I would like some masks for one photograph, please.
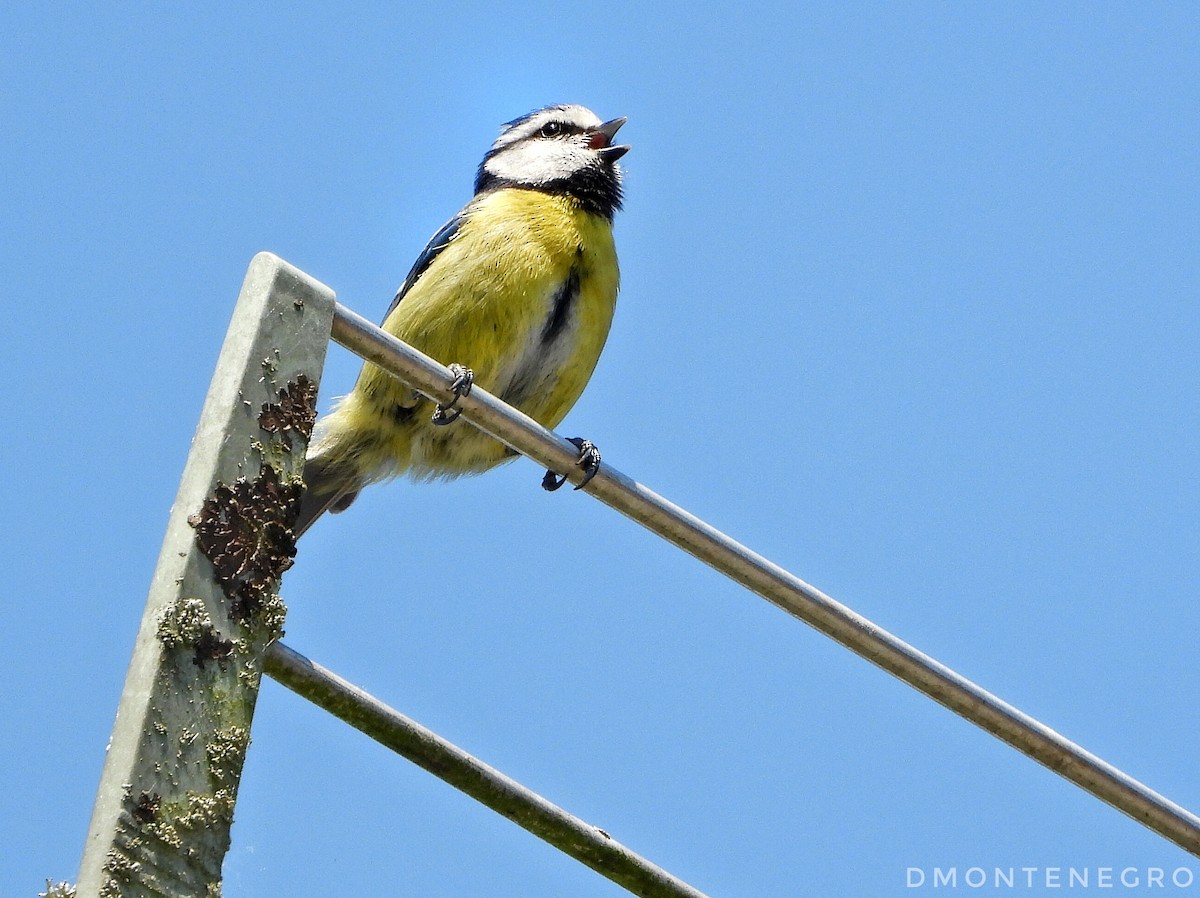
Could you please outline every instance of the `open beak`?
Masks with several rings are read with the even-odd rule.
[[[632,148],[628,145],[613,145],[612,140],[616,133],[627,121],[627,117],[620,117],[604,123],[594,130],[589,140],[589,148],[596,150],[605,162],[614,162],[623,156]]]

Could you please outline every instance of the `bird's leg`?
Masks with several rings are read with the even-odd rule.
[[[452,400],[446,407],[438,403],[431,420],[434,425],[443,426],[450,424],[458,418],[462,411],[458,407],[458,401],[470,394],[474,379],[474,375],[471,369],[453,362],[448,367],[454,376],[450,388],[454,395]]]
[[[599,470],[601,465],[601,455],[597,447],[590,441],[580,438],[571,438],[567,440],[580,450],[580,454],[575,464],[584,469],[584,477],[574,489],[579,490],[589,482]],[[558,489],[567,481],[568,477],[557,475],[553,470],[547,470],[542,482],[542,487],[548,491],[554,491]]]

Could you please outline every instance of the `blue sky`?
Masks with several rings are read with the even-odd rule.
[[[34,894],[46,878],[73,879],[113,716],[170,504],[243,272],[254,253],[268,248],[333,287],[344,304],[377,319],[427,237],[468,198],[474,169],[500,123],[547,102],[583,102],[605,118],[627,114],[627,206],[616,222],[624,285],[606,356],[562,432],[595,439],[605,459],[1193,811],[1200,807],[1197,633],[1200,542],[1200,11],[1189,3],[610,4],[210,5],[183,10],[121,2],[93,10],[14,5],[0,14],[0,269],[8,301],[0,372],[8,385],[0,539],[9,580],[0,618],[6,635],[0,877],[4,894]],[[1200,870],[1200,862],[581,494],[543,494],[535,465],[523,461],[449,485],[383,485],[310,532],[285,583],[287,642],[714,896],[907,895],[907,867],[1121,867],[1152,868]],[[617,896],[621,890],[268,681],[262,690],[226,868],[225,895]],[[357,360],[331,348],[321,406],[353,384]]]

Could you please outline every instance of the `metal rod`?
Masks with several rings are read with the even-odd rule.
[[[606,464],[583,490],[786,611],[1194,855],[1200,858],[1200,818],[1014,707],[637,482]],[[448,369],[339,304],[335,310],[332,339],[433,399],[448,403],[453,376]],[[478,387],[458,403],[464,419],[542,465],[568,474],[573,483],[580,480],[583,472],[574,464],[579,451],[570,443]]]
[[[265,671],[273,679],[458,789],[641,898],[706,898],[702,893],[613,840],[606,832],[582,821],[390,707],[364,691],[283,644],[272,644],[265,659]]]

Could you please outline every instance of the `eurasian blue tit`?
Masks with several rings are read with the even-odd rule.
[[[548,427],[555,428],[579,398],[593,372],[609,332],[620,283],[612,230],[613,219],[622,202],[620,159],[630,148],[612,143],[625,118],[604,121],[579,105],[548,106],[506,124],[478,168],[473,199],[433,236],[408,273],[383,320],[381,328],[454,369],[466,390],[473,382]],[[513,451],[470,425],[437,426],[452,419],[444,410],[368,362],[364,366],[353,390],[317,423],[304,470],[306,489],[295,531],[302,534],[323,511],[343,511],[365,485],[402,474],[419,479],[449,478],[484,471],[513,457]]]

